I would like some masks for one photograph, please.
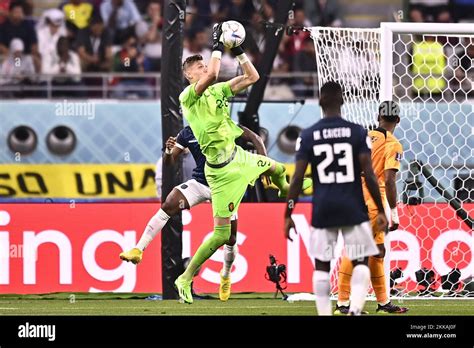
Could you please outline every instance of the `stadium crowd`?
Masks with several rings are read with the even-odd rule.
[[[161,71],[163,16],[163,0],[0,0],[0,87],[1,97],[45,97],[45,88],[39,88],[33,92],[24,91],[21,86],[44,86],[48,81],[55,87],[53,97],[75,96],[79,97],[104,96],[99,92],[94,92],[94,86],[100,91],[104,83],[103,78],[85,77],[83,73],[122,73],[107,80],[107,88],[115,98],[137,97],[142,98],[156,97],[148,86],[157,84],[156,77],[132,77],[136,73],[157,72]],[[272,22],[277,0],[187,0],[184,48],[183,57],[199,53],[206,59],[210,57],[209,40],[210,30],[213,23],[233,19],[242,22],[246,27],[248,34],[244,46],[256,65],[262,58],[264,43],[264,23]],[[316,72],[316,64],[314,46],[308,32],[301,31],[292,36],[284,35],[273,68],[274,73]],[[411,21],[437,21],[446,22],[464,20],[466,14],[473,13],[474,0],[410,0],[409,12]],[[296,5],[290,23],[297,26],[344,26],[344,17],[337,0],[295,0]],[[288,78],[274,90],[280,96],[312,96],[314,81],[310,74],[303,78]],[[462,85],[473,69],[469,64],[474,56],[474,42],[464,44],[466,52],[458,52],[461,63],[455,74],[460,88],[468,88]],[[238,66],[229,53],[222,58],[222,76],[235,74]]]

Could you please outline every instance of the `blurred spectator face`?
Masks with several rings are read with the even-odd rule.
[[[22,6],[18,6],[20,5],[13,7],[10,12],[10,19],[12,23],[17,24],[18,24],[24,20],[24,12]]]
[[[81,4],[82,0],[70,0],[70,3],[74,5],[76,5],[76,6]]]
[[[474,58],[474,43],[471,43],[467,48],[467,55],[472,58]]]
[[[112,0],[112,5],[115,7],[121,7],[123,4],[123,0]]]
[[[134,58],[138,55],[137,44],[136,40],[134,37],[130,37],[129,40],[128,38],[124,44],[124,48],[128,51],[127,52],[130,58]]]
[[[256,28],[257,25],[262,21],[262,17],[260,13],[258,12],[254,12],[256,13],[253,13],[251,21],[252,26]]]
[[[265,17],[267,20],[273,18],[273,9],[270,4],[266,3],[263,6],[263,13],[265,16]]]
[[[96,23],[92,23],[90,28],[92,35],[96,37],[100,37],[102,34],[104,30],[104,26],[102,22],[94,22]]]
[[[237,7],[241,7],[244,3],[244,0],[232,0],[233,5]]]
[[[147,12],[148,16],[151,18],[162,15],[161,14],[161,7],[160,3],[155,2],[151,2],[148,7]]]
[[[294,19],[295,25],[299,26],[303,26],[305,22],[305,15],[303,10],[301,9],[297,10],[296,10],[294,14],[295,18]]]
[[[53,34],[53,35],[57,33],[59,29],[61,24],[57,21],[53,21],[48,18],[47,21],[48,26],[50,29],[51,34]]]

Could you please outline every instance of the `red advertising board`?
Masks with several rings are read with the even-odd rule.
[[[85,203],[79,204],[0,204],[0,293],[94,292],[103,291],[161,293],[161,245],[159,237],[146,249],[142,263],[138,266],[121,262],[118,256],[121,251],[133,247],[139,238],[148,220],[159,208],[158,204],[148,203],[108,204]],[[292,243],[284,239],[282,231],[284,204],[244,204],[240,206],[238,236],[239,254],[235,261],[232,275],[234,292],[270,292],[275,290],[275,285],[265,279],[266,268],[269,264],[269,255],[274,254],[279,263],[287,265],[288,281],[288,292],[311,292],[312,262],[307,252],[309,244],[311,204],[301,203],[297,208],[294,217],[299,235]],[[461,269],[463,278],[473,274],[474,233],[457,219],[453,210],[446,204],[425,204],[420,206],[402,207],[400,230],[392,233],[391,267],[400,266],[404,272],[404,279],[410,290],[416,286],[414,272],[421,267],[433,268],[437,274],[445,274],[455,266]],[[212,230],[212,213],[210,204],[204,204],[183,213],[183,258],[195,252],[202,241]],[[223,252],[219,251],[204,264],[194,286],[196,293],[210,293],[217,292]],[[474,204],[463,206],[473,214]]]

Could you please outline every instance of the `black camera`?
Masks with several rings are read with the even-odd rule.
[[[276,291],[274,297],[275,299],[280,291],[285,301],[288,296],[282,291],[288,286],[282,287],[280,283],[286,284],[286,265],[282,264],[278,264],[274,256],[269,255],[270,265],[266,267],[266,274],[265,276],[267,280],[271,281],[276,284]]]

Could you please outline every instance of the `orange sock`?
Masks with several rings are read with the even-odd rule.
[[[338,299],[337,304],[340,306],[348,306],[350,301],[350,295],[351,289],[350,285],[352,274],[353,267],[352,263],[350,259],[346,257],[342,257],[338,275]]]
[[[369,259],[368,264],[371,274],[371,279],[372,287],[375,293],[377,301],[380,305],[386,305],[389,301],[387,297],[384,268],[384,259],[382,258],[370,256]]]

